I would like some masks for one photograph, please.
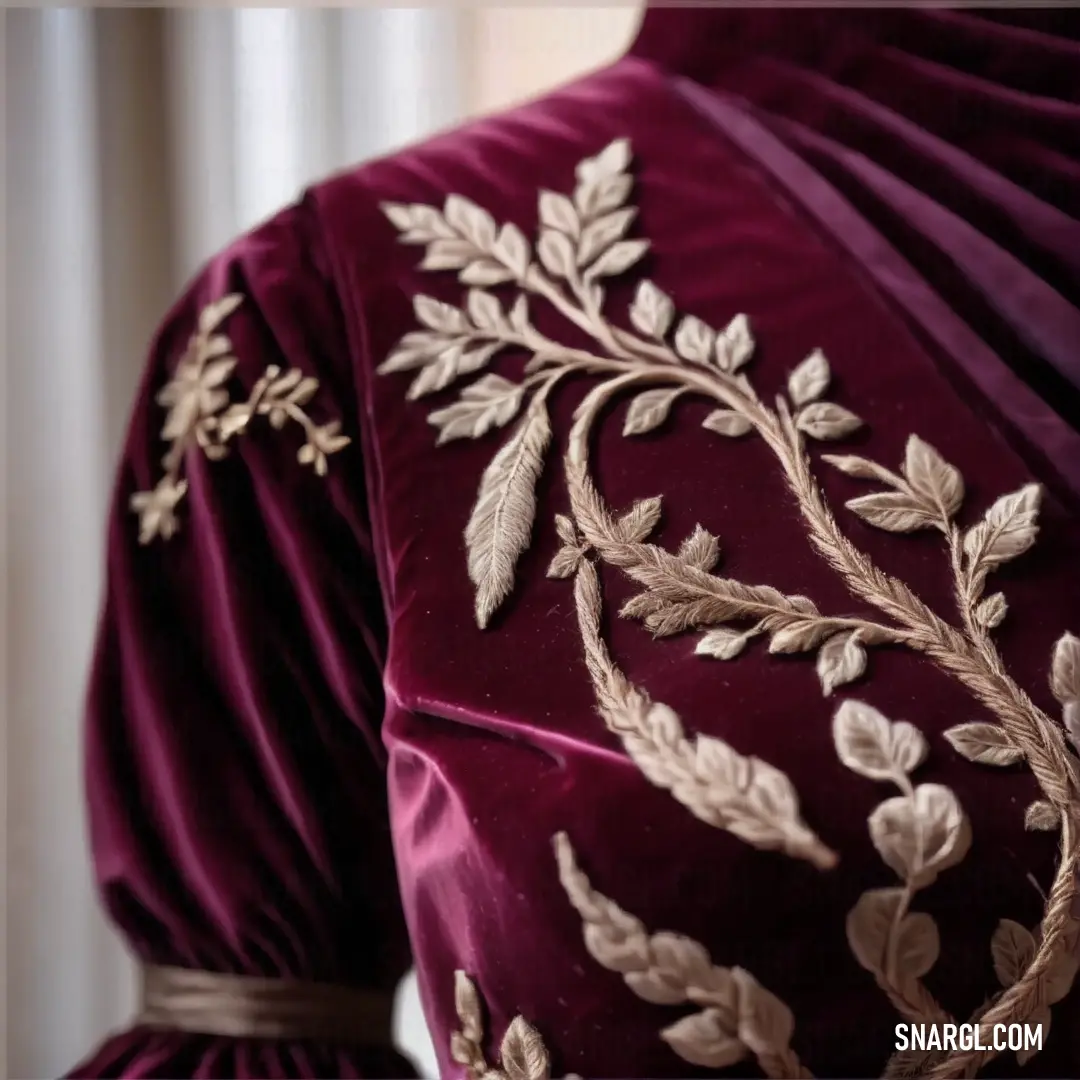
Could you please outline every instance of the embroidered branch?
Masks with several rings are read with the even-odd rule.
[[[165,472],[153,490],[133,494],[129,506],[140,517],[140,542],[146,544],[158,537],[169,540],[179,528],[175,510],[188,489],[181,474],[187,451],[199,447],[209,460],[219,460],[227,455],[229,441],[245,431],[253,416],[264,415],[275,429],[283,428],[290,419],[302,426],[307,440],[298,452],[298,462],[311,465],[319,476],[327,473],[327,456],[347,446],[351,440],[341,434],[339,421],[317,426],[303,409],[318,390],[319,381],[294,368],[283,372],[277,365],[269,365],[245,402],[231,404],[226,385],[237,364],[230,338],[220,331],[221,324],[236,310],[244,298],[232,293],[202,309],[196,330],[169,381],[155,399],[168,410],[161,436],[171,444],[162,461]]]
[[[553,839],[561,884],[583,920],[585,945],[592,956],[606,969],[620,973],[629,988],[643,1000],[660,1005],[691,1003],[701,1009],[663,1029],[659,1034],[684,1061],[701,1066],[723,1069],[752,1056],[768,1077],[790,1079],[811,1077],[789,1045],[794,1029],[794,1018],[787,1006],[742,969],[715,966],[704,947],[683,935],[668,933],[649,934],[641,922],[594,889],[578,866],[567,834],[559,833]]]
[[[451,1054],[454,1061],[465,1067],[467,1080],[550,1080],[550,1061],[542,1039],[538,1032],[520,1016],[515,1017],[508,1027],[501,1044],[499,1067],[488,1067],[481,1047],[484,1037],[483,1016],[479,996],[475,986],[464,972],[458,970],[455,974],[455,1008],[462,1027],[451,1035]]]
[[[720,738],[702,735],[687,739],[679,716],[665,704],[651,702],[647,696],[628,682],[611,659],[600,633],[601,600],[596,569],[590,560],[579,557],[576,569],[575,594],[578,618],[588,666],[605,723],[621,740],[629,756],[652,783],[668,791],[703,822],[728,831],[756,848],[779,851],[806,860],[823,870],[833,868],[838,858],[801,820],[795,788],[784,773],[758,758],[742,756]],[[634,510],[623,519],[623,529],[630,529]],[[648,513],[639,511],[638,516],[647,519]]]
[[[882,487],[846,503],[863,522],[889,532],[937,529],[945,539],[961,621],[956,627],[931,610],[906,584],[884,573],[844,535],[814,476],[806,441],[839,440],[862,426],[861,418],[824,396],[833,382],[827,357],[815,349],[794,369],[772,407],[762,401],[746,373],[756,344],[744,314],[717,331],[692,315],[678,317],[673,300],[649,280],[640,281],[623,329],[604,315],[605,279],[633,268],[647,251],[647,241],[627,238],[634,218],[629,145],[621,139],[578,166],[573,196],[541,192],[536,251],[516,225],[498,226],[488,212],[455,195],[443,207],[385,205],[404,242],[426,245],[424,269],[454,269],[470,291],[462,308],[418,295],[415,314],[426,329],[406,336],[379,370],[417,372],[408,394],[414,398],[448,387],[460,376],[478,371],[501,349],[527,354],[522,382],[487,375],[465,389],[456,403],[431,413],[442,442],[507,426],[529,401],[524,418],[485,475],[466,535],[470,575],[477,589],[477,622],[483,627],[512,591],[516,562],[529,543],[536,510],[535,490],[551,435],[545,400],[560,379],[576,373],[603,377],[578,407],[564,457],[573,518],[558,521],[563,547],[548,572],[574,578],[586,655],[603,714],[647,776],[695,810],[694,785],[678,763],[690,747],[677,716],[645,700],[627,710],[628,685],[606,658],[592,610],[596,579],[589,552],[620,568],[643,588],[622,610],[657,634],[704,630],[695,647],[699,655],[731,660],[755,638],[766,637],[773,653],[813,653],[825,696],[865,674],[868,648],[896,644],[922,653],[965,686],[996,720],[952,729],[948,741],[963,755],[986,765],[1028,764],[1045,796],[1026,811],[1030,828],[1060,828],[1062,861],[1047,898],[1039,944],[1027,968],[979,1018],[983,1024],[1024,1021],[1043,1003],[1046,974],[1072,934],[1071,910],[1077,886],[1080,771],[1071,749],[1080,737],[1080,688],[1075,639],[1066,634],[1055,651],[1053,689],[1064,709],[1061,723],[1053,722],[1008,675],[990,635],[1009,612],[1003,592],[984,595],[989,575],[1035,543],[1041,488],[1033,484],[999,497],[971,529],[955,523],[966,493],[961,473],[920,437],[911,435],[898,473],[859,455],[825,455],[824,461],[847,475]],[[880,612],[883,622],[823,615],[811,600],[713,574],[721,555],[718,540],[699,526],[674,554],[647,542],[660,517],[660,499],[646,499],[618,519],[607,509],[588,476],[588,440],[603,408],[618,395],[633,391],[622,432],[632,438],[659,429],[683,394],[701,396],[714,405],[703,426],[724,439],[756,434],[774,457],[803,517],[812,546],[840,576],[854,598]],[[531,322],[529,299],[542,299],[595,343],[596,350],[569,348],[540,334]],[[962,1075],[995,1056],[989,1051],[961,1051],[932,1066],[934,1078]],[[926,926],[897,903],[892,915],[924,940],[921,962],[930,954]],[[519,292],[507,310],[486,286],[514,284]],[[942,812],[943,799],[924,793],[918,812]],[[899,958],[882,969],[890,986],[905,973]],[[641,752],[650,741],[668,747],[660,755]],[[905,1007],[928,1007],[919,995]]]
[[[905,722],[892,723],[870,706],[851,699],[842,704],[834,716],[833,736],[839,758],[849,769],[870,779],[892,781],[903,793],[880,804],[869,817],[870,835],[878,852],[903,883],[903,888],[872,889],[864,892],[846,919],[848,942],[858,962],[871,973],[904,1018],[910,1022],[943,1023],[952,1019],[937,1003],[919,980],[936,964],[941,948],[937,927],[930,915],[908,911],[915,892],[933,883],[939,873],[963,860],[971,844],[970,824],[952,790],[937,784],[912,785],[909,776],[925,759],[929,747],[919,730]]]

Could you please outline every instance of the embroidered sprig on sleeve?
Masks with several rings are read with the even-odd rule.
[[[352,440],[341,434],[339,420],[318,426],[305,410],[319,388],[319,381],[295,368],[285,370],[272,363],[256,382],[246,400],[233,402],[227,387],[237,364],[231,339],[221,327],[244,300],[239,294],[230,294],[206,306],[199,315],[197,327],[167,384],[157,393],[156,402],[167,410],[160,437],[170,445],[162,460],[164,473],[152,490],[134,493],[129,507],[140,517],[140,542],[147,544],[159,537],[166,540],[175,535],[179,526],[176,510],[188,490],[182,471],[188,453],[201,451],[212,462],[227,456],[229,442],[245,432],[254,416],[265,416],[273,428],[281,429],[291,421],[301,426],[306,438],[297,455],[298,463],[311,466],[319,476],[327,474],[328,456],[344,448]]]
[[[579,404],[563,452],[570,513],[556,518],[562,546],[549,568],[549,576],[573,579],[579,630],[600,713],[645,777],[705,821],[755,846],[807,860],[826,871],[837,858],[802,819],[792,783],[777,770],[713,738],[687,737],[680,717],[630,684],[609,655],[602,636],[599,562],[618,568],[641,587],[621,611],[659,636],[694,631],[698,656],[732,661],[756,639],[767,640],[770,653],[814,655],[821,691],[826,697],[866,675],[870,649],[900,646],[920,653],[965,687],[992,719],[960,724],[945,734],[950,745],[970,761],[993,766],[1027,763],[1043,792],[1024,817],[1029,828],[1060,831],[1061,857],[1037,936],[1007,930],[1015,958],[1003,985],[974,1016],[989,1047],[992,1024],[1032,1021],[1071,986],[1078,932],[1073,910],[1080,861],[1080,643],[1066,632],[1055,645],[1050,685],[1063,713],[1048,716],[1008,674],[991,634],[1009,613],[1004,591],[986,593],[987,580],[999,567],[1027,553],[1037,539],[1041,488],[1033,483],[998,497],[968,529],[957,523],[966,498],[963,477],[928,441],[912,433],[898,472],[860,455],[823,454],[825,464],[880,489],[850,498],[847,509],[870,526],[896,533],[935,529],[943,535],[960,620],[954,624],[933,610],[905,583],[885,573],[845,535],[816,478],[810,452],[813,443],[839,441],[864,426],[860,416],[827,396],[834,380],[827,356],[815,348],[790,373],[772,405],[761,399],[748,373],[757,347],[748,318],[738,313],[719,330],[687,313],[651,281],[641,279],[624,321],[605,314],[606,280],[637,267],[649,243],[633,236],[629,143],[619,140],[578,165],[573,193],[540,192],[538,240],[458,195],[441,207],[392,204],[383,208],[406,242],[425,246],[423,269],[455,272],[469,291],[460,307],[420,295],[413,302],[422,329],[406,335],[379,370],[411,373],[410,399],[442,391],[507,349],[526,357],[520,381],[498,374],[479,374],[454,401],[429,414],[440,443],[483,436],[518,421],[484,473],[464,535],[477,624],[484,628],[513,592],[517,562],[530,543],[537,507],[537,487],[553,437],[546,401],[565,378],[586,375],[599,379]],[[756,436],[773,457],[801,514],[809,542],[858,600],[877,611],[874,620],[822,613],[812,599],[722,575],[719,539],[699,525],[674,553],[649,541],[662,514],[660,497],[645,498],[623,513],[612,511],[592,481],[589,464],[590,437],[610,401],[629,395],[622,434],[634,438],[660,429],[681,396],[694,395],[713,404],[703,426],[722,439]],[[901,885],[862,894],[847,923],[853,953],[905,1016],[947,1016],[918,981],[942,948],[935,925],[909,907],[917,890],[964,856],[971,838],[967,818],[950,789],[908,779],[928,750],[918,730],[849,701],[836,715],[834,734],[841,759],[855,772],[899,787],[870,817],[871,837]],[[972,1074],[996,1055],[995,1050],[971,1048],[913,1064],[934,1080]],[[536,330],[529,308],[541,300],[592,341],[590,347],[571,347]],[[514,296],[505,305],[488,287],[512,285]],[[893,1059],[888,1075],[906,1075],[913,1062]],[[997,958],[1006,934],[1000,927],[993,947]]]

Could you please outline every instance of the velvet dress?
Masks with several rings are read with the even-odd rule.
[[[164,320],[152,345],[118,475],[86,738],[93,852],[104,905],[148,971],[145,1011],[73,1070],[75,1077],[409,1077],[410,1066],[390,1045],[385,1002],[411,961],[447,1080],[579,1077],[1080,1075],[1077,872],[1080,714],[1080,20],[1075,11],[781,10],[651,10],[624,58],[544,97],[328,179],[211,260]],[[184,977],[198,981],[201,1007],[184,998]]]

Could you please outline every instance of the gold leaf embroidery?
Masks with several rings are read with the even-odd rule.
[[[673,1024],[659,1033],[678,1055],[692,1064],[716,1068],[727,1067],[753,1055],[768,1077],[798,1078],[810,1076],[789,1046],[795,1023],[789,1008],[741,968],[718,968],[702,945],[682,935],[669,933],[649,934],[641,922],[594,889],[578,865],[567,834],[559,833],[553,839],[561,884],[584,923],[584,941],[590,954],[606,969],[620,973],[629,988],[642,999],[660,1005],[692,1003],[702,1010]]]
[[[1051,675],[1051,688],[1055,697],[1062,706],[1062,721],[1068,740],[1076,751],[1080,754],[1080,639],[1067,632],[1056,643],[1053,656]]]
[[[1035,954],[1036,948],[1035,939],[1028,930],[1013,920],[1003,919],[999,923],[991,942],[991,949],[995,972],[1003,988],[1013,985],[1029,965]]]
[[[629,146],[621,139],[578,166],[574,197],[541,193],[538,258],[514,225],[497,226],[487,212],[453,196],[443,208],[386,206],[405,242],[427,244],[426,267],[434,264],[437,245],[454,242],[453,266],[464,284],[494,274],[498,281],[515,283],[521,291],[505,316],[485,304],[484,327],[448,305],[417,304],[418,317],[430,328],[439,320],[438,337],[408,335],[385,366],[440,367],[434,382],[444,386],[458,376],[460,357],[480,344],[487,354],[509,347],[527,354],[522,392],[538,410],[563,377],[583,374],[603,377],[579,405],[567,444],[566,473],[574,521],[550,573],[574,577],[580,625],[598,702],[610,727],[630,692],[647,701],[611,664],[599,632],[599,593],[591,556],[614,565],[644,587],[621,611],[659,635],[704,629],[697,651],[718,658],[733,658],[755,637],[768,636],[770,653],[818,652],[818,671],[824,693],[862,674],[868,648],[892,644],[920,651],[964,685],[998,722],[1000,757],[1016,751],[1031,768],[1061,826],[1062,862],[1048,894],[1040,947],[1020,979],[975,1014],[981,1024],[1022,1021],[1039,1008],[1048,971],[1075,934],[1072,909],[1080,851],[1076,823],[1080,772],[1066,740],[1080,738],[1080,702],[1069,698],[1059,727],[1009,677],[988,634],[1008,612],[1004,595],[983,596],[987,575],[1034,544],[1041,491],[1035,483],[998,499],[975,526],[962,532],[953,520],[964,499],[963,477],[931,445],[912,435],[899,474],[856,455],[824,455],[824,460],[846,475],[883,484],[886,490],[852,499],[847,506],[867,522],[891,532],[937,529],[946,537],[962,627],[953,626],[933,611],[905,584],[883,573],[843,534],[813,474],[805,439],[840,439],[863,424],[848,408],[820,399],[830,383],[828,360],[816,350],[794,370],[773,409],[763,403],[743,371],[756,346],[746,316],[739,313],[719,333],[693,314],[678,315],[670,298],[649,281],[639,281],[625,330],[605,317],[603,277],[632,267],[646,253],[646,242],[625,239],[631,224]],[[628,435],[657,429],[678,392],[697,394],[715,406],[704,425],[725,437],[756,433],[772,452],[803,517],[811,543],[859,600],[876,608],[890,624],[822,615],[810,599],[713,575],[719,548],[699,562],[688,539],[676,555],[647,542],[653,512],[614,518],[592,484],[588,470],[589,436],[602,410],[617,394],[644,391],[627,420]],[[921,796],[906,795],[878,815],[876,841],[911,884],[939,871],[961,850],[965,818],[944,790],[923,784]],[[648,779],[667,787],[687,744],[678,717],[643,705],[620,734],[633,757],[628,733],[664,748],[657,758],[635,757]],[[530,496],[515,513],[496,588],[476,610],[481,625],[512,588],[514,567],[532,527],[536,499]],[[926,923],[897,902],[901,921],[889,940],[912,972],[933,961],[938,945]],[[566,346],[539,333],[531,323],[526,293],[541,299],[596,343],[596,351]],[[975,1071],[995,1053],[973,1049],[922,1062],[935,1080]],[[911,815],[930,814],[939,831],[929,867],[907,828]],[[896,724],[887,729],[899,745],[877,747],[880,759],[898,765],[885,752],[924,753],[925,741]],[[902,1071],[913,1064],[900,1056],[888,1068]],[[633,517],[633,540],[620,524]]]
[[[984,723],[971,723],[950,728],[944,733],[945,737],[957,751],[969,760],[979,763],[1000,766],[1013,765],[1023,760],[1023,754],[1010,743],[999,727]]]
[[[543,408],[531,408],[516,431],[491,462],[483,476],[478,497],[465,533],[470,578],[477,587],[476,613],[478,623],[482,628],[512,589],[515,562],[528,545],[536,509],[535,489],[543,464],[543,457],[551,437],[551,428],[547,413]]]
[[[1038,800],[1029,805],[1025,813],[1025,827],[1030,830],[1045,831],[1054,831],[1058,829],[1061,823],[1059,813],[1053,805],[1045,800]]]
[[[245,402],[231,404],[225,385],[237,363],[230,338],[220,331],[221,324],[242,302],[242,296],[232,293],[202,309],[196,330],[172,375],[155,399],[168,409],[161,434],[171,444],[162,462],[166,473],[151,491],[137,492],[130,497],[130,507],[140,518],[140,542],[146,544],[158,537],[169,540],[179,528],[175,510],[187,491],[187,482],[180,477],[186,453],[199,447],[210,461],[226,457],[229,441],[245,431],[254,415],[265,415],[273,428],[280,429],[291,419],[301,425],[307,437],[297,456],[299,463],[312,465],[318,476],[327,473],[327,456],[345,448],[352,440],[340,434],[340,424],[336,421],[320,426],[311,421],[304,409],[319,387],[318,380],[294,369],[284,372],[276,365],[269,365]]]
[[[831,377],[831,372],[826,358],[821,350],[817,348],[790,375],[788,381],[788,395],[795,406],[803,406],[818,399],[828,387]]]
[[[928,747],[920,732],[907,723],[892,723],[870,706],[854,700],[845,702],[834,716],[833,735],[840,760],[855,772],[875,780],[892,780],[904,794],[880,804],[869,817],[870,835],[880,855],[903,882],[903,888],[872,889],[863,893],[847,918],[848,941],[858,962],[870,972],[904,1018],[914,1022],[945,1022],[951,1020],[918,980],[934,966],[941,948],[936,923],[926,914],[908,912],[913,893],[932,884],[941,871],[961,861],[970,847],[971,834],[967,819],[953,792],[938,784],[912,785],[908,775],[924,760]]]
[[[520,1015],[516,1016],[507,1027],[500,1048],[500,1062],[498,1066],[488,1066],[481,1047],[485,1035],[480,998],[474,983],[460,970],[455,973],[455,1007],[461,1027],[451,1034],[451,1055],[454,1061],[465,1067],[467,1080],[550,1080],[550,1059],[540,1034]],[[564,1080],[581,1080],[576,1076],[568,1073]]]
[[[679,389],[673,390],[652,390],[643,392],[634,398],[629,409],[623,431],[623,435],[637,435],[646,433],[658,427],[667,417],[673,403],[680,393]]]

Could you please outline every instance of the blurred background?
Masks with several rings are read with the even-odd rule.
[[[504,107],[615,58],[630,42],[639,16],[633,2],[600,7],[360,8],[340,10],[55,9],[0,11],[3,22],[5,365],[5,469],[0,478],[5,527],[4,702],[0,741],[7,780],[3,942],[7,1002],[0,1021],[0,1056],[11,1079],[58,1076],[129,1015],[136,1001],[133,971],[122,946],[99,914],[87,856],[82,802],[80,713],[102,582],[104,516],[114,463],[148,338],[185,281],[212,252],[296,196],[303,186],[334,170],[396,148],[468,117]],[[400,996],[398,1039],[427,1077],[436,1074],[413,983],[407,979]]]

